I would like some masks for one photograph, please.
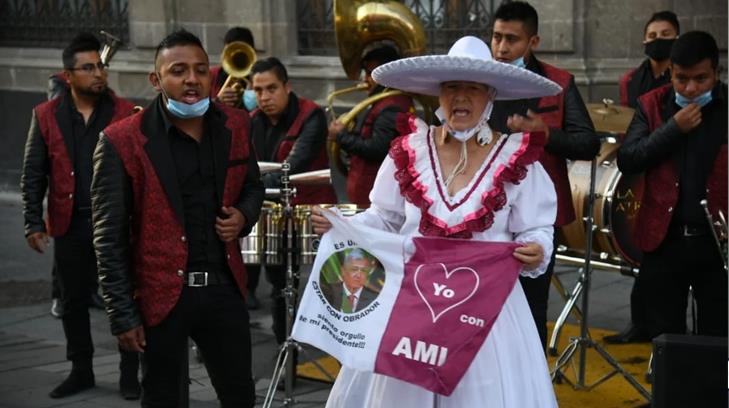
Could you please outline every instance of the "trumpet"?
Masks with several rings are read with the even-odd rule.
[[[708,203],[706,199],[702,199],[700,203],[703,209],[710,227],[711,232],[723,261],[725,271],[729,271],[729,267],[727,257],[729,254],[728,250],[727,239],[729,236],[727,222],[722,210],[718,210],[718,220],[715,220],[708,207]]]
[[[236,41],[226,44],[221,55],[221,64],[224,70],[228,73],[228,77],[218,93],[217,97],[219,98],[224,90],[231,86],[231,82],[235,81],[232,87],[239,95],[244,91],[248,84],[247,77],[253,65],[256,61],[256,55],[255,50],[246,43],[241,41]]]

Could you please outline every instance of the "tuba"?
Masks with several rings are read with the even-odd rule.
[[[359,79],[363,54],[367,46],[375,42],[386,41],[393,42],[402,57],[422,55],[426,49],[425,34],[422,22],[412,11],[400,2],[393,0],[368,1],[362,0],[334,0],[334,28],[340,60],[348,78],[355,81]],[[362,111],[376,102],[387,97],[404,93],[396,90],[387,90],[363,100],[348,112],[336,119],[348,127],[353,126],[353,119]],[[333,120],[333,99],[343,94],[366,90],[368,85],[360,83],[349,88],[334,91],[327,96],[327,110]],[[341,158],[339,145],[335,142],[328,142],[328,151],[330,159],[343,174],[347,174],[347,169]]]
[[[217,96],[219,97],[225,88],[230,86],[231,81],[237,81],[232,85],[236,92],[241,93],[245,90],[248,80],[246,79],[253,65],[256,61],[256,54],[254,49],[246,43],[241,41],[235,41],[225,45],[221,55],[221,64],[224,70],[228,73],[228,77],[222,87]]]

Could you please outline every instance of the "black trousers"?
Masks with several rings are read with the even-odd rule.
[[[636,284],[640,285],[643,296],[646,316],[646,332],[651,338],[663,333],[686,334],[686,315],[689,286],[693,287],[694,296],[697,304],[697,334],[726,337],[728,314],[727,275],[723,268],[723,262],[712,236],[708,233],[700,236],[688,237],[675,233],[668,235],[664,241],[655,251],[645,253]]]
[[[251,364],[251,341],[249,327],[249,317],[245,302],[237,287],[233,285],[218,285],[199,288],[184,287],[177,304],[160,324],[152,327],[145,327],[146,347],[142,358],[143,374],[142,385],[143,389],[142,407],[178,407],[178,403],[184,357],[189,337],[193,339],[201,352],[211,381],[223,408],[233,407],[238,408],[253,407],[255,403],[255,392]]]
[[[535,278],[520,276],[519,278],[526,297],[541,340],[543,350],[546,350],[547,340],[547,315],[548,301],[551,278],[553,276],[556,257],[556,250],[553,250],[550,262],[545,273]],[[556,249],[557,245],[555,240],[552,247]]]
[[[287,336],[286,329],[286,313],[285,298],[283,294],[283,290],[286,285],[285,269],[279,265],[266,265],[265,268],[266,279],[272,286],[271,292],[270,296],[272,300],[270,309],[273,321],[272,329],[276,338],[277,343],[280,344],[284,342]],[[245,265],[249,274],[260,274],[261,265]]]
[[[91,215],[87,212],[81,213],[75,212],[72,217],[71,223],[68,231],[65,235],[54,239],[54,259],[53,272],[58,284],[59,296],[64,308],[62,323],[67,342],[67,359],[77,364],[91,366],[94,350],[91,334],[89,308],[91,299],[89,295],[97,290],[98,282],[96,258],[92,241]],[[123,365],[131,371],[136,371],[138,366],[138,353],[120,350]]]
[[[74,213],[68,232],[63,236],[54,239],[54,267],[58,281],[61,301],[64,308],[64,313],[62,317],[63,327],[67,342],[67,359],[77,363],[90,363],[94,350],[91,336],[89,312],[90,294],[97,284],[97,265],[92,241],[91,212],[82,214]]]

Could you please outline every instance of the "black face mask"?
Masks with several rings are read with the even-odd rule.
[[[656,39],[645,44],[645,54],[650,58],[656,61],[661,61],[665,60],[669,58],[672,46],[676,39]]]

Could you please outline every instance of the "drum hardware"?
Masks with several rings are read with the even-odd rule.
[[[634,113],[634,109],[627,107],[615,105],[613,100],[604,97],[601,103],[591,103],[586,105],[590,117],[595,127],[598,132],[625,133],[630,125]]]
[[[592,258],[594,229],[593,208],[596,201],[595,192],[597,159],[592,159],[590,167],[590,179],[587,203],[588,216],[585,226],[586,239],[585,256],[578,281],[572,292],[570,301],[565,307],[560,316],[569,314],[575,304],[578,296],[582,297],[580,328],[580,336],[571,338],[566,348],[558,358],[554,368],[551,372],[552,381],[560,383],[564,381],[571,385],[574,389],[583,390],[591,390],[618,373],[645,398],[650,401],[651,397],[649,392],[629,373],[621,367],[619,363],[590,337],[588,322],[589,310],[589,295],[593,262]],[[585,383],[587,349],[594,349],[600,357],[614,369],[592,384]],[[565,367],[571,362],[574,370],[573,358],[579,350],[578,367],[576,371],[576,381],[571,381],[564,372]],[[556,343],[550,342],[550,347],[554,347]]]
[[[257,163],[259,167],[259,170],[260,174],[265,174],[276,171],[280,171],[282,167],[281,163],[274,162],[258,161]]]
[[[299,186],[331,185],[331,169],[322,169],[322,170],[318,170],[301,173],[289,176],[289,182],[294,185]]]
[[[722,211],[718,210],[718,220],[715,221],[708,207],[708,201],[704,199],[700,201],[700,202],[710,227],[710,230],[722,258],[725,271],[729,270],[727,262],[727,222]],[[716,232],[718,228],[719,232]]]
[[[291,186],[290,165],[286,160],[281,167],[281,186],[280,190],[282,223],[283,229],[280,239],[280,250],[283,255],[283,264],[286,276],[286,285],[282,292],[285,300],[286,320],[286,330],[288,337],[280,348],[272,376],[262,407],[270,408],[273,403],[277,385],[283,377],[284,383],[284,391],[283,406],[294,406],[297,402],[314,403],[323,403],[323,401],[298,401],[294,398],[293,391],[294,373],[295,367],[294,354],[306,355],[307,351],[297,341],[290,337],[294,322],[298,297],[299,272],[297,258],[299,249],[297,241],[296,226],[292,201],[296,190]],[[310,360],[330,381],[334,381],[334,377],[314,359]]]

